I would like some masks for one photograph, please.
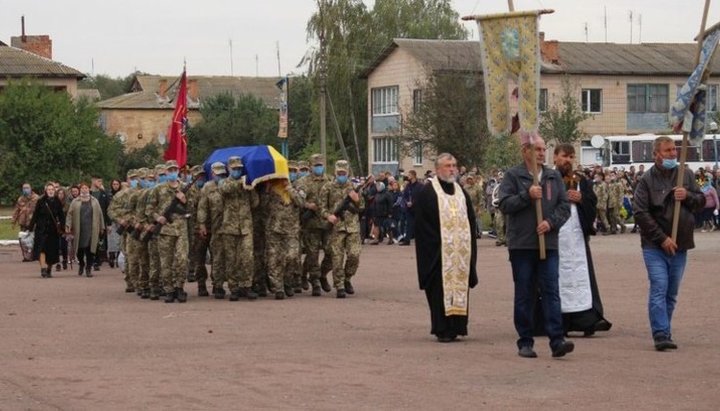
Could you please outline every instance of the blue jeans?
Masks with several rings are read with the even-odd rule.
[[[687,251],[679,251],[673,256],[666,254],[662,249],[648,248],[643,248],[643,256],[647,271],[650,285],[649,289],[648,308],[651,329],[653,337],[658,336],[670,337],[671,333],[671,321],[687,259]]]
[[[509,250],[515,291],[514,304],[514,324],[519,337],[517,341],[518,348],[534,345],[533,333],[534,327],[534,308],[537,298],[538,287],[541,293],[543,314],[545,319],[545,329],[550,341],[550,349],[555,349],[564,339],[559,291],[559,281],[558,277],[559,263],[559,255],[557,250],[546,250],[546,260],[539,260],[539,250]]]

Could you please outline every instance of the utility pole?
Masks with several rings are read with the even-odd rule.
[[[232,39],[229,39],[229,44],[230,64],[230,72],[231,76],[234,76],[233,57],[233,50]]]
[[[326,85],[327,75],[326,52],[326,46],[324,18],[324,0],[317,0],[320,18],[320,30],[319,37],[320,45],[319,68],[319,84],[320,90],[319,94],[320,126],[320,138],[321,154],[327,163],[326,130]]]
[[[607,43],[608,26],[607,25],[607,8],[605,5],[604,10],[604,23],[605,39],[605,43]]]
[[[276,41],[276,50],[277,58],[278,72],[278,76],[282,76],[281,67],[280,52],[279,45],[279,41]]]
[[[629,14],[630,30],[630,44],[634,43],[633,42],[633,14],[632,10],[629,10]]]
[[[588,41],[588,24],[589,23],[585,22],[584,27],[585,38],[586,44]]]

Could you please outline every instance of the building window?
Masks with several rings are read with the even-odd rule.
[[[395,139],[390,137],[373,138],[373,163],[397,163],[398,161],[397,143]]]
[[[413,144],[413,151],[414,165],[422,165],[423,163],[423,147],[422,142],[418,141]]]
[[[398,108],[398,88],[396,85],[391,87],[377,88],[371,90],[372,96],[372,112],[373,116],[382,115],[396,115],[399,113]]]
[[[420,111],[422,104],[422,100],[423,94],[421,89],[414,89],[413,92],[413,113],[416,113]]]
[[[664,84],[628,84],[627,89],[628,112],[637,113],[667,113],[669,109],[669,103],[668,98],[669,96],[668,85]]]
[[[548,108],[548,91],[545,87],[540,89],[539,100],[539,111],[542,112],[546,112]]]
[[[602,89],[582,89],[581,95],[582,111],[586,113],[601,113]]]
[[[612,143],[612,164],[630,164],[630,141],[616,141]]]

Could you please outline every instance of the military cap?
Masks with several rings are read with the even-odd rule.
[[[179,168],[177,161],[173,160],[169,160],[165,162],[166,169],[175,168]]]
[[[164,164],[159,164],[155,166],[154,171],[155,176],[157,176],[161,174],[166,174],[167,168],[168,167]]]
[[[301,160],[297,162],[298,168],[300,170],[305,169],[309,170],[309,165],[307,161]]]
[[[205,174],[205,171],[202,165],[194,165],[190,170],[190,172],[193,178],[194,178],[200,175],[201,174]]]
[[[227,174],[227,171],[225,165],[221,162],[215,162],[211,165],[211,169],[214,174],[217,175]]]
[[[131,170],[128,170],[126,177],[129,179],[137,178],[138,176],[138,170],[134,169],[129,169]]]
[[[313,154],[310,158],[310,164],[313,165],[317,165],[319,164],[324,165],[325,162],[322,154]]]
[[[242,159],[238,156],[232,156],[228,158],[228,168],[238,168],[243,166]]]
[[[141,179],[145,179],[147,176],[149,170],[145,167],[143,167],[137,170],[136,171],[136,177],[140,178]]]
[[[289,160],[288,163],[288,169],[291,169],[298,170],[298,162],[294,160]]]
[[[349,170],[349,166],[348,161],[344,160],[338,160],[335,164],[335,172],[342,171],[348,172]]]

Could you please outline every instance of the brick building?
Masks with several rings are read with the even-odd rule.
[[[562,79],[567,76],[578,89],[578,98],[582,107],[591,117],[580,125],[589,139],[581,143],[580,157],[593,158],[597,149],[590,147],[589,136],[634,135],[645,133],[669,133],[668,112],[678,89],[687,79],[692,70],[697,47],[695,43],[679,44],[657,43],[630,44],[562,42],[541,40],[542,58],[540,88],[540,109],[544,110],[560,99]],[[423,81],[434,72],[447,71],[482,72],[478,41],[395,39],[361,75],[368,80],[368,167],[374,172],[385,170],[415,169],[420,173],[433,167],[434,154],[422,147],[415,147],[413,157],[403,157],[397,148],[397,144],[392,136],[402,133],[402,119],[412,115],[413,107],[422,96]],[[708,86],[708,110],[713,112],[717,111],[720,76],[711,76]],[[709,69],[720,68],[720,57],[716,55]]]

